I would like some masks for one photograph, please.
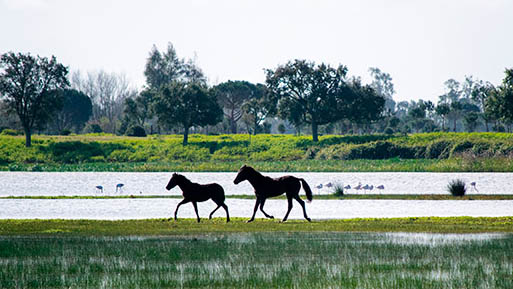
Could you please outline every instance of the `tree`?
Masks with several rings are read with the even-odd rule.
[[[479,124],[478,119],[479,121],[479,113],[475,112],[469,112],[464,115],[464,120],[463,120],[465,127],[469,132],[473,132],[478,125]]]
[[[172,43],[168,43],[167,51],[161,53],[154,44],[147,60],[144,73],[148,87],[151,89],[157,90],[173,81],[178,80],[183,76],[184,61],[178,57]]]
[[[478,104],[480,109],[482,112],[481,116],[484,121],[487,133],[489,130],[489,123],[492,119],[492,115],[489,114],[486,109],[486,103],[489,97],[493,92],[496,88],[492,84],[488,82],[478,81],[473,91],[472,90],[471,98]]]
[[[63,90],[56,90],[55,93],[59,94],[63,102],[63,105],[61,110],[57,112],[55,120],[55,125],[58,132],[62,132],[74,128],[75,132],[77,132],[81,130],[92,115],[92,103],[90,98],[82,92],[72,89],[65,89]]]
[[[162,88],[156,98],[155,105],[155,110],[161,123],[169,126],[178,124],[181,125],[184,131],[183,145],[187,145],[188,139],[189,129],[194,126],[214,125],[221,121],[222,117],[222,110],[216,100],[215,95],[208,90],[204,85],[193,82],[182,82],[174,81]]]
[[[439,103],[436,107],[434,112],[442,118],[442,131],[445,131],[445,121],[451,109],[449,105],[445,103]]]
[[[347,102],[344,98],[345,94],[349,89],[346,83],[345,77],[348,69],[343,65],[333,68],[328,65],[322,64],[316,66],[314,62],[310,62],[305,60],[295,60],[279,67],[274,70],[266,69],[266,83],[272,96],[278,100],[279,106],[280,114],[290,120],[288,121],[294,122],[300,118],[311,125],[313,141],[318,142],[318,126],[324,124],[336,121],[344,117],[347,112]],[[287,109],[282,103],[286,103],[288,107],[293,107],[294,110]],[[296,111],[299,108],[301,112]]]
[[[92,119],[98,123],[102,122],[102,127],[103,131],[112,133],[116,132],[117,122],[122,116],[124,100],[128,98],[133,97],[137,94],[137,90],[132,87],[124,74],[109,73],[103,70],[93,72],[88,72],[84,77],[79,70],[72,75],[72,87],[82,92],[90,97],[93,104],[93,114]]]
[[[378,68],[369,68],[369,71],[373,79],[370,85],[376,92],[379,95],[383,96],[385,99],[385,108],[389,113],[393,113],[395,109],[395,101],[393,100],[393,96],[395,93],[394,86],[392,82],[392,77],[387,73],[383,72]]]
[[[223,108],[224,115],[230,124],[231,133],[236,134],[237,132],[237,122],[242,118],[243,114],[242,105],[255,96],[258,92],[256,86],[246,81],[227,81],[214,87],[214,91],[219,102]]]
[[[57,94],[51,93],[53,90],[66,88],[69,84],[67,77],[68,69],[63,65],[57,62],[55,56],[48,58],[39,56],[35,57],[29,54],[8,52],[2,55],[0,59],[0,95],[3,95],[8,106],[11,110],[16,112],[24,129],[26,139],[25,143],[26,147],[31,147],[31,136],[33,128],[38,125],[43,125],[49,121],[53,113],[60,108],[61,101]]]
[[[491,102],[490,101],[491,110],[495,110],[498,117],[500,117],[503,122],[508,123],[513,122],[513,68],[511,69],[506,69],[505,73],[506,75],[501,85],[499,85],[492,95],[493,98]]]
[[[374,89],[369,85],[362,85],[362,84],[359,78],[353,79],[349,88],[351,88],[344,93],[351,96],[345,98],[351,101],[344,102],[344,108],[337,107],[343,111],[348,111],[345,116],[357,124],[361,124],[370,128],[370,123],[375,120],[379,119],[382,115],[384,110],[385,99],[382,95],[378,95]]]
[[[276,105],[273,101],[274,100],[269,98],[266,87],[262,84],[258,84],[254,86],[254,93],[251,98],[244,103],[242,107],[243,115],[243,120],[250,129],[247,130],[250,134],[252,129],[253,134],[256,135],[259,131],[263,122],[269,114],[275,113],[275,109]]]

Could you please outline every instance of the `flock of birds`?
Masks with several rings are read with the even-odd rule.
[[[345,186],[343,186],[344,190],[346,190],[353,189],[358,191],[363,189],[365,193],[367,191],[371,191],[375,188],[379,190],[384,190],[386,186],[382,185],[379,185],[375,187],[372,185],[367,185],[369,184],[362,185],[360,181],[356,186],[352,188],[349,184]],[[333,183],[329,182],[324,185],[322,183],[317,185],[316,188],[318,189],[318,193],[320,193],[320,190],[324,187],[331,188],[333,187]],[[470,183],[472,191],[473,190],[478,191],[476,187],[476,182],[474,181]]]
[[[119,191],[121,194],[124,186],[124,184],[123,183],[119,183],[117,184],[116,185],[116,194]],[[96,188],[96,192],[98,192],[103,193],[104,191],[104,190],[103,186],[99,185],[97,185]]]
[[[379,186],[369,185],[368,184],[362,185],[360,181],[355,187],[351,187],[349,184],[342,187],[346,190],[352,189],[357,190],[362,190],[367,191],[367,190],[371,191],[375,188],[379,190],[383,190],[385,189],[384,185],[377,185]],[[317,185],[316,187],[320,194],[320,190],[325,187],[327,188],[331,188],[334,186],[333,183],[329,182],[327,184],[323,185],[322,183]]]
[[[349,184],[342,187],[346,190],[352,189],[357,190],[371,191],[375,188],[379,190],[383,190],[385,189],[384,185],[379,185],[375,187],[372,185],[365,184],[363,187],[360,181],[356,186],[352,188]],[[324,187],[331,188],[334,186],[333,183],[329,182],[324,185],[322,183],[317,185],[316,187],[317,189],[320,194],[320,190]],[[116,194],[118,191],[122,194],[124,185],[123,183],[120,183],[116,184]],[[99,185],[97,186],[96,187],[96,191],[101,193],[105,192],[103,190],[103,186]],[[478,191],[476,187],[476,182],[471,182],[470,184],[472,189],[476,191]]]

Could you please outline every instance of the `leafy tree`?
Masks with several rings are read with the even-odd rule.
[[[513,68],[511,69],[506,69],[505,73],[506,75],[501,85],[497,89],[494,93],[495,103],[498,114],[504,122],[513,122]]]
[[[31,136],[33,128],[38,125],[43,125],[49,121],[53,113],[60,108],[61,100],[56,93],[50,93],[54,90],[67,87],[69,83],[67,78],[68,70],[65,66],[57,62],[56,58],[53,56],[49,59],[45,57],[37,57],[27,54],[9,52],[4,54],[0,58],[0,95],[3,95],[9,108],[17,113],[24,130],[26,139],[25,143],[26,147],[31,147]]]
[[[156,45],[153,45],[146,63],[144,74],[146,78],[146,82],[149,88],[157,90],[161,88],[161,86],[166,85],[173,81],[179,80],[183,75],[184,65],[184,61],[178,57],[172,43],[168,43],[167,51],[161,52],[157,49]]]
[[[392,82],[392,77],[387,73],[383,72],[378,68],[369,68],[369,71],[373,79],[370,85],[375,90],[377,94],[383,96],[385,99],[385,108],[388,113],[394,112],[396,103],[393,99],[393,95],[395,94],[394,86]]]
[[[266,69],[266,83],[272,96],[278,99],[280,114],[294,123],[300,119],[311,125],[313,141],[318,141],[318,126],[339,120],[345,116],[347,112],[347,100],[343,98],[348,90],[345,78],[348,69],[343,64],[334,69],[328,65],[322,64],[316,66],[314,62],[310,62],[305,60],[296,60],[280,66],[274,70]],[[294,109],[288,108],[282,104],[285,103]]]
[[[70,130],[74,127],[75,132],[79,132],[92,115],[92,103],[90,98],[82,92],[72,89],[65,89],[63,90],[56,90],[55,93],[59,94],[63,102],[63,105],[61,110],[57,112],[55,120],[57,131],[62,132],[65,130]]]
[[[478,81],[472,93],[471,98],[478,104],[481,111],[482,111],[481,118],[483,119],[487,133],[489,130],[489,122],[492,121],[492,115],[487,112],[486,107],[486,103],[489,97],[493,92],[495,88],[492,84],[488,82]]]
[[[469,132],[473,132],[479,124],[479,113],[475,112],[469,112],[464,115],[464,120],[463,120],[465,127]]]
[[[250,129],[248,129],[248,132],[252,131],[256,136],[263,122],[269,114],[275,113],[275,109],[276,105],[273,100],[268,97],[267,90],[265,86],[261,84],[257,84],[254,88],[252,97],[244,103],[242,107],[243,115],[243,120]]]
[[[228,81],[213,87],[218,100],[224,109],[224,115],[230,124],[231,133],[236,134],[237,132],[237,122],[243,117],[243,111],[242,107],[245,102],[255,97],[258,92],[256,86],[246,81]]]
[[[442,131],[445,131],[445,122],[449,113],[451,109],[449,104],[445,103],[439,103],[436,107],[434,112],[442,118]]]
[[[353,79],[349,90],[347,90],[346,95],[350,94],[351,96],[345,98],[353,101],[345,101],[344,104],[347,105],[340,110],[345,111],[350,111],[347,115],[348,118],[358,124],[369,126],[372,121],[377,120],[382,116],[384,110],[385,100],[383,96],[377,94],[375,90],[369,85],[362,85],[360,79]]]
[[[174,81],[161,89],[155,100],[155,110],[161,123],[169,126],[176,125],[180,125],[184,131],[183,145],[187,145],[190,127],[197,126],[214,125],[222,120],[222,110],[216,100],[215,95],[208,90],[204,85],[193,82],[182,82]]]

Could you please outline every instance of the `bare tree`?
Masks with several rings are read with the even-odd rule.
[[[103,70],[90,72],[83,76],[80,71],[74,72],[72,76],[72,87],[82,92],[90,97],[93,103],[93,121],[102,123],[104,131],[112,133],[116,132],[116,123],[121,117],[123,110],[123,103],[126,98],[133,97],[137,94],[137,89],[132,87],[124,74],[108,73]]]

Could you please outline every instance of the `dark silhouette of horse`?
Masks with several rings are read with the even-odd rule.
[[[182,191],[184,199],[177,205],[174,215],[174,219],[177,220],[177,213],[180,206],[189,202],[192,202],[197,217],[197,221],[200,222],[200,218],[198,214],[197,202],[202,202],[211,199],[218,205],[209,215],[210,220],[215,211],[221,207],[225,209],[228,223],[230,220],[227,205],[224,203],[225,199],[224,189],[217,183],[205,184],[201,184],[193,183],[184,176],[176,173],[174,173],[166,187],[167,191],[178,185]]]
[[[293,177],[295,176],[284,176],[277,178],[271,178],[263,175],[251,167],[244,165],[239,170],[233,184],[237,184],[247,179],[255,189],[256,201],[253,214],[249,222],[253,221],[258,207],[267,218],[275,218],[272,216],[267,214],[263,209],[266,199],[270,197],[274,197],[286,193],[288,201],[288,210],[282,221],[285,222],[292,208],[292,199],[294,198],[302,207],[305,220],[312,221],[307,215],[305,207],[305,202],[300,198],[299,193],[302,184],[304,190],[305,190],[308,201],[312,201],[312,192],[309,186],[304,179]]]

